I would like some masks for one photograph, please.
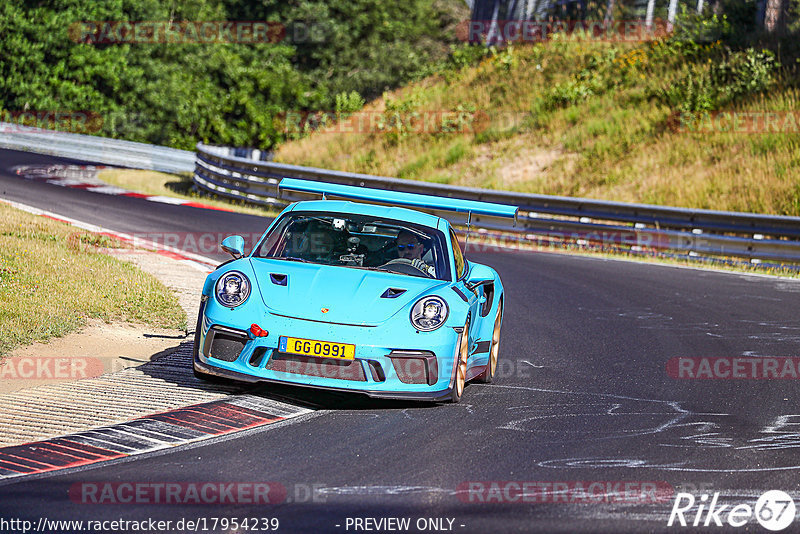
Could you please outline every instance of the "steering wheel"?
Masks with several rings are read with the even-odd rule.
[[[421,273],[428,277],[432,277],[427,271],[413,265],[412,260],[405,258],[396,258],[379,267],[394,270],[401,273],[414,275]]]

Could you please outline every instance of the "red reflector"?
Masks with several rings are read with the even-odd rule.
[[[251,325],[250,330],[253,335],[257,337],[266,337],[270,334],[265,330],[260,327],[255,323]]]

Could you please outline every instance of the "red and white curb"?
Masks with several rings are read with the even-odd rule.
[[[202,381],[192,375],[192,342],[183,342],[176,352],[136,367],[96,377],[27,389],[0,396],[0,481],[66,469],[76,468],[198,442],[272,424],[314,412],[307,408],[253,394],[252,386],[239,384],[215,384]]]
[[[0,480],[86,466],[106,461],[119,459],[205,440],[275,423],[313,412],[311,410],[252,395],[245,394],[211,402],[199,404],[135,419],[131,421],[51,439],[14,446],[0,448]]]
[[[194,268],[207,273],[216,269],[220,262],[208,257],[186,251],[129,234],[112,230],[64,216],[21,203],[0,198],[0,202],[31,214],[45,217],[60,222],[94,233],[116,238],[137,248],[149,250],[164,256],[181,261]]]
[[[30,180],[38,180],[64,187],[79,189],[102,194],[140,198],[148,201],[222,211],[233,212],[234,210],[178,198],[158,195],[148,195],[132,191],[119,187],[107,184],[97,178],[97,171],[108,169],[113,167],[89,165],[21,165],[13,168],[14,172],[20,177]]]

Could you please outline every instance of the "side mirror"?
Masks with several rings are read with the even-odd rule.
[[[480,285],[493,283],[495,279],[494,272],[489,267],[482,265],[473,263],[469,273],[466,278],[465,283],[469,289],[473,290]]]
[[[229,236],[222,241],[220,248],[224,251],[232,255],[234,259],[238,259],[244,256],[244,238],[238,235],[233,236]]]

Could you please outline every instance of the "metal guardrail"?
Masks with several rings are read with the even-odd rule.
[[[15,124],[0,122],[0,148],[26,151],[101,163],[110,165],[175,173],[180,172],[193,172],[195,165],[195,156],[194,152],[147,144],[88,135],[69,133],[22,126]]]
[[[504,220],[473,216],[472,223],[479,231],[501,233],[512,237],[514,242],[570,241],[581,245],[615,247],[637,251],[674,251],[692,256],[725,256],[747,258],[753,262],[800,263],[800,217],[793,217],[670,207],[482,189],[320,169],[247,159],[228,155],[225,149],[198,144],[197,149],[194,182],[200,188],[218,195],[277,208],[304,197],[279,195],[277,185],[281,179],[287,177],[506,204],[518,206],[520,213],[515,227]]]
[[[622,248],[634,251],[666,250],[700,256],[727,256],[747,258],[752,261],[800,263],[800,218],[735,212],[690,209],[471,188],[282,164],[262,160],[272,155],[253,150],[197,145],[197,153],[153,145],[35,128],[0,122],[0,148],[22,150],[119,166],[173,172],[194,172],[194,182],[198,187],[221,196],[279,208],[304,196],[279,196],[277,186],[281,178],[288,177],[514,205],[521,209],[517,224],[513,227],[505,220],[473,215],[472,224],[478,229],[517,244],[555,241],[570,241],[582,245]],[[440,213],[454,222],[461,222],[451,213]],[[238,155],[248,155],[256,159],[243,158]]]

